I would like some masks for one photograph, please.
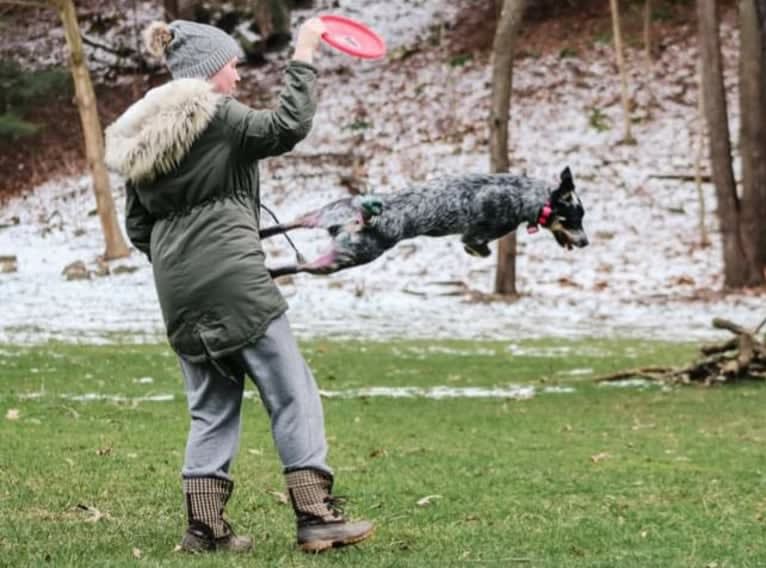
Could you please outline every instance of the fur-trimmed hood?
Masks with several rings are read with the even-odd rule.
[[[122,175],[132,182],[147,182],[172,170],[187,153],[192,144],[210,123],[223,96],[213,92],[211,83],[198,79],[178,79],[148,91],[144,97],[135,103],[105,130],[105,160],[108,167]]]

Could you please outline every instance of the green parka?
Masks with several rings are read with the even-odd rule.
[[[151,90],[106,130],[106,164],[126,178],[126,232],[135,247],[149,256],[170,344],[176,352],[195,362],[222,357],[261,337],[270,321],[287,310],[287,305],[265,268],[263,251],[259,238],[260,202],[258,160],[287,152],[308,134],[316,106],[315,89],[316,69],[308,64],[292,60],[286,69],[286,83],[276,110],[253,110],[231,98],[214,93],[209,82],[198,79],[178,79]]]

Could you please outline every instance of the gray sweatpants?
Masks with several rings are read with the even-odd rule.
[[[182,473],[183,477],[213,476],[230,479],[229,472],[238,449],[241,431],[241,410],[246,376],[251,377],[259,390],[261,399],[270,417],[272,434],[284,471],[308,468],[333,473],[326,463],[327,447],[324,430],[324,420],[320,396],[313,376],[302,356],[290,329],[287,317],[283,314],[271,322],[264,336],[221,362],[231,377],[224,376],[209,362],[196,364],[179,357],[184,378],[191,423]]]

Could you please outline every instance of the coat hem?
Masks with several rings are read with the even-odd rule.
[[[207,361],[211,358],[218,359],[228,356],[255,342],[263,336],[270,323],[285,313],[288,309],[286,302],[282,302],[277,308],[265,316],[261,325],[257,327],[255,332],[243,341],[216,351],[211,351],[209,355],[205,352],[193,355],[180,352],[174,348],[177,354],[192,363],[198,364]]]

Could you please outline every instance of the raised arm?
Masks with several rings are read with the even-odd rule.
[[[285,75],[285,84],[276,110],[254,110],[232,99],[228,99],[225,119],[234,130],[237,137],[237,142],[245,158],[254,160],[287,152],[308,135],[316,108],[316,91],[315,86],[317,69],[311,64],[325,26],[318,18],[312,18],[301,26],[296,43],[293,59],[288,65]]]

